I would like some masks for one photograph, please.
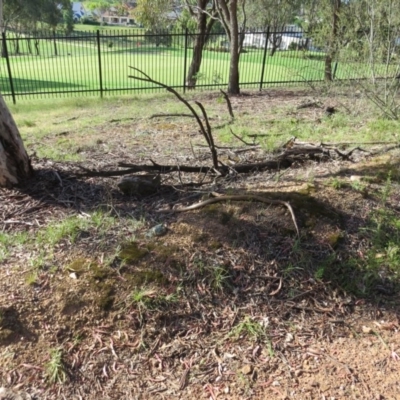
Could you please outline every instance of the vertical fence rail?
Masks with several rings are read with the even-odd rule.
[[[97,45],[98,62],[99,76],[99,88],[101,99],[103,96],[103,80],[102,71],[101,52],[100,33],[100,31],[98,30],[96,31]]]
[[[263,87],[263,82],[264,78],[265,68],[267,53],[269,37],[269,30],[270,28],[268,26],[265,38],[265,43],[263,55],[262,64],[261,75],[260,80],[259,91],[261,91]]]
[[[161,89],[147,83],[126,80],[126,68],[131,65],[148,72],[154,78],[186,93],[190,89],[186,80],[190,67],[192,42],[199,33],[192,33],[186,30],[169,32],[156,29],[152,32],[123,30],[117,31],[78,31],[70,35],[52,30],[40,32],[24,32],[13,30],[1,33],[2,46],[1,50],[3,58],[0,62],[0,77],[3,87],[0,88],[3,96],[10,96],[15,105],[16,97],[59,96],[82,93],[100,93],[101,98],[110,93],[154,92]],[[307,42],[305,48],[299,48],[307,37],[306,33],[295,30],[275,31],[269,27],[265,29],[245,32],[244,49],[240,59],[240,86],[261,91],[265,87],[272,85],[281,85],[304,84],[308,82],[320,82],[324,80],[323,50],[316,49]],[[226,87],[228,83],[229,61],[229,43],[224,32],[211,32],[203,51],[200,70],[196,77],[196,89],[213,89]],[[344,59],[339,68],[337,59],[332,66],[332,78],[338,80],[354,78],[358,75],[348,75],[349,62]],[[278,37],[285,39],[274,55],[269,54],[272,41]],[[349,65],[361,66],[363,61],[355,60]],[[363,70],[359,67],[360,75]],[[305,50],[304,54],[298,51]]]
[[[9,80],[13,104],[16,104],[16,98],[13,81],[11,70],[11,68],[8,51],[6,37],[6,35],[4,31],[2,33],[2,40],[3,46],[2,50],[6,59],[6,62]]]
[[[335,80],[336,78],[336,74],[338,66],[338,62],[336,60],[334,67],[333,73],[332,75],[332,79]]]
[[[186,91],[186,84],[187,66],[187,61],[188,43],[188,30],[186,27],[185,32],[185,42],[184,55],[184,59],[183,78],[183,93],[187,92]]]

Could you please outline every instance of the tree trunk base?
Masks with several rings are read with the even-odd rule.
[[[30,178],[33,174],[33,170],[18,129],[12,116],[2,96],[0,94],[0,187],[11,187],[19,184],[26,179]]]

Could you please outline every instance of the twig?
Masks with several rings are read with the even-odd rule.
[[[306,104],[301,104],[296,107],[297,109],[301,109],[314,107],[321,108],[321,106],[319,102],[317,101],[311,101],[313,102],[304,103]]]
[[[194,159],[197,160],[197,157],[194,150],[193,145],[191,139],[190,141],[190,146]]]
[[[259,137],[280,136],[286,135],[286,133],[268,133],[266,134],[248,134],[247,136],[255,139],[255,138]]]
[[[224,97],[226,101],[228,109],[228,111],[232,119],[234,119],[234,115],[231,103],[229,97],[226,92],[224,92],[221,88],[220,91]]]
[[[152,114],[149,118],[149,119],[161,117],[186,117],[193,118],[195,117],[191,114],[180,113],[172,114],[167,114],[162,113],[158,114]]]
[[[325,143],[321,142],[321,146],[328,147],[330,146],[337,147],[335,146],[351,145],[359,144],[364,145],[371,145],[390,144],[397,144],[400,142],[398,141],[386,141],[388,142],[383,141],[379,141],[373,142],[346,142],[330,143],[332,142]]]
[[[214,167],[218,167],[218,158],[213,138],[212,133],[211,126],[210,126],[207,114],[203,106],[200,102],[196,101],[195,100],[195,104],[197,104],[200,109],[201,110],[206,123],[207,132],[209,145],[212,156]]]
[[[133,120],[136,118],[128,117],[127,118],[113,119],[112,119],[108,122],[112,123],[124,121]]]
[[[230,131],[233,136],[243,143],[248,146],[254,146],[254,143],[249,143],[244,140],[233,132],[233,131],[230,127]]]

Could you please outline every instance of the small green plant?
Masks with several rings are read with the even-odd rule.
[[[385,204],[391,191],[392,185],[392,175],[391,171],[389,171],[385,184],[385,185],[382,190],[382,196],[381,198],[382,204]]]
[[[4,261],[7,257],[9,253],[11,248],[15,248],[23,245],[27,242],[29,237],[27,232],[22,232],[18,233],[0,233],[0,262]]]
[[[335,177],[331,179],[330,178],[329,185],[330,186],[336,190],[338,190],[342,188],[344,186],[344,182],[338,178],[336,177]]]
[[[37,271],[32,271],[26,276],[25,281],[27,285],[32,286],[36,284],[38,279],[38,276]]]
[[[67,374],[65,370],[65,366],[62,359],[63,354],[61,349],[57,348],[58,349],[50,349],[50,358],[48,362],[45,366],[46,376],[50,383],[64,383],[67,378]]]
[[[44,230],[40,231],[37,237],[37,244],[48,244],[53,246],[61,240],[64,239],[68,239],[72,242],[74,242],[80,230],[86,228],[88,222],[84,219],[75,216],[64,219],[63,221],[50,224]]]
[[[325,270],[326,269],[322,266],[323,267],[319,267],[314,274],[315,279],[319,280],[323,278]]]
[[[171,303],[175,303],[178,299],[177,292],[165,295],[159,293],[159,289],[149,287],[145,288],[137,288],[132,291],[130,298],[131,303],[138,307],[139,311],[150,310],[154,310],[159,307],[167,305]]]
[[[253,339],[258,340],[265,339],[266,335],[265,328],[260,322],[252,320],[249,316],[246,316],[243,321],[238,324],[237,326],[233,328],[229,335],[235,337],[236,339],[244,335],[248,336]]]
[[[272,358],[273,358],[275,354],[274,351],[272,343],[270,340],[267,340],[267,347],[268,353],[271,359]]]
[[[51,259],[51,255],[46,253],[46,251],[42,250],[40,250],[38,255],[33,257],[29,260],[29,264],[31,267],[31,268],[36,270],[44,268],[47,262],[47,261]]]
[[[352,181],[350,185],[353,190],[360,192],[364,192],[366,189],[366,184],[358,180],[354,181]]]
[[[209,268],[210,273],[211,271],[210,279],[210,283],[213,288],[213,289],[222,291],[224,289],[228,286],[229,286],[229,283],[231,276],[229,272],[226,267],[227,266],[220,265],[216,265],[218,266],[213,266]]]
[[[283,273],[283,277],[286,278],[290,276],[293,273],[298,270],[299,271],[303,270],[303,268],[294,266],[292,263],[290,263],[284,268]]]

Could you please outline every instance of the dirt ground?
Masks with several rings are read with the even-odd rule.
[[[120,177],[77,178],[81,166],[109,170],[119,162],[146,163],[148,159],[161,163],[195,165],[210,163],[206,148],[189,146],[187,138],[197,130],[185,118],[163,117],[98,126],[95,146],[82,146],[87,163],[58,162],[32,157],[36,175],[23,189],[0,190],[0,234],[12,236],[27,232],[30,239],[19,245],[16,238],[0,243],[8,247],[0,269],[0,386],[31,399],[375,399],[400,399],[400,299],[395,265],[397,253],[396,231],[385,231],[391,247],[378,245],[373,233],[386,229],[375,222],[385,208],[394,220],[399,214],[398,149],[354,153],[351,159],[300,160],[287,169],[278,171],[259,171],[220,178],[180,173],[164,174],[159,192],[143,198],[121,194],[116,185]],[[267,118],[289,109],[305,120],[320,122],[328,105],[346,114],[345,101],[325,100],[321,108],[295,108],[311,99],[307,92],[281,90],[272,96],[254,94],[231,99],[237,114],[262,113]],[[298,239],[289,210],[279,205],[245,201],[216,203],[190,212],[158,212],[203,201],[211,191],[228,194],[255,194],[290,202],[301,233]],[[260,161],[270,156],[259,148],[239,153],[241,162]],[[64,220],[73,221],[73,229],[69,233],[53,226]],[[161,224],[167,229],[161,236],[151,235],[151,228]],[[201,95],[204,106],[213,107],[213,96]],[[229,149],[220,149],[221,158],[229,159]],[[71,132],[77,141],[83,132]],[[247,147],[242,143],[235,142],[235,149]],[[204,179],[208,185],[193,186]],[[99,222],[90,216],[99,212]],[[56,137],[47,137],[50,146]]]

